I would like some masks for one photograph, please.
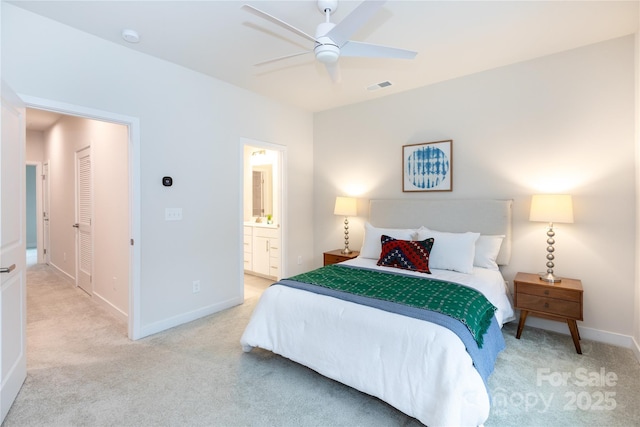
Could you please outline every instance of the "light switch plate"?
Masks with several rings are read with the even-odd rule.
[[[165,208],[165,220],[168,221],[175,221],[182,220],[182,208]]]

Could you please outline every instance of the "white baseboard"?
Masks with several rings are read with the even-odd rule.
[[[163,320],[141,327],[141,335],[137,338],[143,338],[163,331],[192,321],[241,304],[245,301],[242,296],[230,299],[226,301],[208,306],[186,313]]]
[[[128,314],[119,309],[106,299],[99,294],[94,292],[92,296],[97,303],[101,306],[105,308],[118,319],[128,324]],[[75,278],[67,273],[65,272],[53,263],[49,263],[49,265],[68,278],[75,284]]]
[[[581,339],[587,339],[626,348],[633,349],[634,345],[634,341],[632,336],[624,335],[616,333],[585,327],[578,325]],[[528,317],[523,333],[526,333],[527,326],[535,327],[555,332],[561,333],[566,335],[570,335],[569,329],[566,323],[533,317]],[[636,343],[636,348],[638,347]]]
[[[94,292],[93,295],[95,301],[102,307],[103,307],[112,314],[119,320],[128,325],[128,315],[124,312],[115,306],[109,301],[103,297],[99,294]]]
[[[51,262],[50,261],[49,265],[56,269],[59,272],[68,278],[75,284],[75,277],[67,273],[59,267],[53,263]]]
[[[636,358],[640,364],[640,343],[634,339],[633,338],[633,342],[632,349]]]

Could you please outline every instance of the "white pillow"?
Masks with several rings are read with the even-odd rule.
[[[474,266],[497,271],[499,270],[496,260],[500,250],[505,235],[480,235],[475,246]]]
[[[424,226],[417,230],[416,240],[422,240],[433,237],[434,243],[429,258],[429,269],[436,269],[451,270],[469,274],[473,272],[474,259],[475,255],[475,244],[481,234],[470,232],[460,233],[442,232],[428,229]]]
[[[381,238],[383,234],[399,240],[413,240],[416,230],[412,229],[398,229],[378,228],[371,225],[370,223],[366,222],[365,225],[365,233],[361,250],[359,256],[365,258],[379,259],[382,251]]]

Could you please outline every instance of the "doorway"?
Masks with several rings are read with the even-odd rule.
[[[243,175],[241,180],[243,197],[242,220],[243,227],[242,238],[244,274],[268,279],[272,281],[280,279],[286,275],[283,261],[286,257],[285,232],[286,228],[285,199],[284,183],[286,182],[285,175],[286,147],[255,140],[243,139],[242,143]]]
[[[43,164],[39,161],[32,161],[26,160],[25,196],[26,202],[25,219],[26,231],[27,266],[34,265],[40,263],[48,263],[47,255],[48,239],[48,182],[46,178],[48,169],[48,163]]]
[[[103,246],[101,260],[114,259],[108,253],[117,254],[116,271],[111,266],[101,267],[104,277],[100,281],[103,287],[99,293],[94,289],[94,299],[126,323],[128,337],[134,340],[141,337],[139,314],[139,268],[140,250],[133,243],[139,242],[140,228],[139,214],[140,210],[139,195],[140,191],[139,166],[139,119],[28,96],[23,96],[28,111],[45,111],[55,113],[72,121],[84,121],[83,129],[91,134],[84,141],[92,140],[92,160],[101,159],[114,167],[100,168],[107,172],[102,178],[102,191],[101,202],[93,199],[92,203],[102,203],[102,237],[112,235],[118,242],[115,246],[112,241]],[[60,197],[66,206],[75,204],[74,184],[60,179],[62,165],[74,162],[65,162],[60,156],[62,147],[60,131],[50,132],[47,149],[42,152],[41,160],[47,169],[46,191],[41,198],[50,201],[51,207],[44,211],[43,222],[47,221],[48,229],[43,226],[43,239],[51,242],[45,254],[51,258],[49,263],[53,268],[64,266],[66,271],[75,271],[76,262],[75,249],[70,249],[69,236],[73,237],[75,209],[70,213],[60,208]],[[105,135],[112,135],[112,128],[119,136],[120,151],[115,155],[107,149],[108,144],[103,142],[101,150],[94,142]],[[124,202],[109,202],[110,194],[120,194]],[[119,233],[113,233],[113,223],[116,219],[122,225],[117,227]],[[76,168],[71,166],[71,175],[75,181]],[[70,149],[74,156],[77,145]],[[75,247],[75,239],[71,237],[71,244]],[[92,278],[94,286],[97,278]],[[61,246],[55,247],[64,240]],[[45,234],[51,236],[47,240]]]
[[[80,288],[124,323],[126,323],[129,310],[129,232],[130,226],[128,216],[128,130],[126,126],[77,116],[61,114],[49,128],[38,132],[29,125],[33,109],[27,109],[27,151],[33,159],[46,160],[52,168],[49,172],[51,184],[49,223],[51,266],[70,279]]]
[[[27,262],[27,266],[33,265],[38,263],[40,258],[39,250],[41,235],[40,215],[41,207],[41,194],[38,183],[41,181],[40,162],[26,162],[25,195],[26,202],[25,209],[26,238]]]

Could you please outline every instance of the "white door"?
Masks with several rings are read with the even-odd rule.
[[[0,146],[0,269],[0,335],[0,422],[4,420],[26,377],[26,271],[25,176],[24,172],[25,162],[25,110],[17,96],[2,82],[1,100],[2,108],[0,121],[1,133]]]
[[[90,147],[88,147],[76,152],[76,223],[72,226],[76,228],[76,255],[77,253],[76,270],[77,286],[78,286],[92,296],[92,285],[91,281],[92,273],[92,256],[93,252],[92,231],[91,223],[93,210],[92,197],[91,166]]]
[[[43,259],[43,263],[50,264],[49,243],[50,236],[49,231],[50,224],[49,215],[49,167],[48,162],[43,164],[42,180],[43,214],[43,247],[42,251]]]

